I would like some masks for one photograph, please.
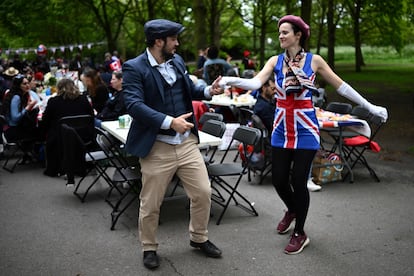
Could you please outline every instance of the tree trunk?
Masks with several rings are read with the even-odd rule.
[[[148,0],[147,2],[148,18],[150,20],[155,19],[156,15],[155,7],[155,3],[153,3],[157,1]]]
[[[266,38],[267,22],[266,13],[267,1],[265,4],[265,1],[261,0],[262,1],[258,1],[257,10],[258,13],[260,13],[260,28],[259,43],[260,41],[259,49],[259,53],[260,59],[259,64],[260,62],[259,68],[262,68],[264,64],[265,60],[265,48]]]
[[[319,54],[322,46],[322,42],[324,30],[324,25],[326,11],[327,7],[326,2],[327,1],[324,0],[320,1],[320,3],[321,7],[320,8],[321,11],[320,18],[318,26],[318,33],[316,49],[316,53]]]
[[[361,66],[364,65],[363,57],[362,53],[361,44],[360,23],[360,17],[362,5],[362,0],[357,0],[356,2],[355,0],[355,5],[354,16],[355,14],[354,21],[354,30],[355,50],[355,63],[356,61],[355,68],[356,72],[361,72]]]
[[[210,3],[210,19],[208,23],[209,27],[209,33],[210,41],[219,48],[220,48],[220,21],[221,13],[219,9],[219,6],[220,0],[211,0]]]
[[[198,53],[198,49],[204,49],[207,45],[207,39],[205,34],[207,33],[207,26],[206,22],[207,8],[205,5],[203,0],[193,0],[194,23],[195,33],[194,31],[194,36],[196,49],[195,56],[197,57]]]
[[[301,3],[302,3],[301,8],[301,16],[304,21],[310,26],[311,18],[311,13],[312,1],[310,0],[302,0]],[[310,42],[309,38],[306,42],[305,46],[305,50],[308,50],[310,45],[309,44],[309,40]]]
[[[285,0],[286,14],[293,14],[294,6],[294,5],[293,1],[289,0]]]
[[[334,0],[328,0],[327,24],[328,30],[328,45],[327,62],[333,70],[335,67],[335,59],[334,61],[335,53],[335,35],[336,27],[334,21]]]

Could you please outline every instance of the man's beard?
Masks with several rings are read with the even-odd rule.
[[[173,58],[174,54],[172,53],[170,53],[165,50],[165,45],[162,49],[162,56],[164,57],[165,61],[167,61]]]

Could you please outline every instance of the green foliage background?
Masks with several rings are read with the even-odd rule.
[[[241,58],[244,49],[250,49],[261,61],[280,51],[278,40],[277,21],[280,17],[288,13],[301,15],[301,5],[310,1],[242,0],[115,0],[2,0],[0,4],[0,48],[4,50],[29,47],[36,47],[40,44],[51,46],[104,42],[104,46],[81,50],[84,56],[103,58],[103,53],[117,49],[125,59],[134,56],[145,48],[145,39],[143,33],[143,24],[148,20],[154,18],[167,18],[171,20],[182,22],[187,29],[181,38],[180,52],[186,60],[195,60],[198,48],[212,44],[219,44],[223,58],[228,53],[235,59]],[[398,0],[392,1],[366,0],[360,17],[363,45],[372,49],[371,53],[375,53],[375,49],[381,49],[373,58],[396,55],[400,59],[410,62],[412,55],[414,40],[414,0]],[[352,26],[352,11],[349,7],[354,3],[348,0],[335,0],[335,6],[337,27],[335,46],[353,46],[354,40]],[[312,7],[310,23],[312,32],[310,46],[317,51],[324,48],[327,42],[326,25],[320,26],[326,15],[325,7],[328,0],[312,0]],[[205,12],[205,18],[195,17],[194,9],[201,5]],[[59,51],[55,54],[70,58],[76,53],[65,50],[64,54]],[[337,51],[334,60],[351,60]],[[204,28],[205,32],[200,33],[196,31],[200,24],[205,24]],[[26,58],[32,58],[33,53],[29,53]]]

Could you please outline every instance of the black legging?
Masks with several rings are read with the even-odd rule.
[[[296,222],[294,231],[303,234],[304,232],[304,226],[309,206],[309,193],[307,187],[307,182],[312,162],[316,153],[316,150],[297,149],[288,149],[272,147],[272,182],[278,194],[287,207],[289,212],[296,214]],[[292,168],[292,175],[290,183],[289,181],[289,177]]]

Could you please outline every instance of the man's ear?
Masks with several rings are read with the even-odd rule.
[[[159,38],[155,39],[155,45],[159,46],[163,46],[165,41],[164,40],[163,38]]]

